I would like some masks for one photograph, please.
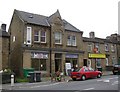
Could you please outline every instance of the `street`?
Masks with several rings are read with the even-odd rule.
[[[59,82],[53,82],[51,83],[50,81],[37,83],[33,83],[21,84],[15,84],[15,87],[14,85],[13,90],[84,90],[82,91],[89,90],[118,90],[118,76],[116,75],[111,75],[107,76],[103,76],[100,78],[90,79],[83,81],[78,80],[80,81],[72,81],[72,80],[68,82],[67,81]],[[3,87],[5,90],[4,86]],[[8,88],[10,87],[5,87]],[[8,90],[10,90],[9,88]]]

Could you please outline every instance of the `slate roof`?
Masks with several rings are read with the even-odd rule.
[[[89,42],[100,43],[110,43],[117,44],[119,42],[117,40],[113,39],[106,39],[100,38],[94,37],[96,38],[91,38],[83,37],[83,41],[85,42]]]
[[[50,22],[49,21],[52,17],[52,16],[56,14],[57,15],[59,16],[60,15],[58,10],[56,11],[58,12],[56,12],[50,16],[49,17],[37,14],[35,14],[27,12],[16,10],[15,11],[22,20],[28,23],[39,25],[46,26],[50,27]],[[70,31],[79,32],[83,32],[81,31],[65,20],[63,20],[64,26],[66,30]]]

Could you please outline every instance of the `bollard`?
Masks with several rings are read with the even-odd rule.
[[[14,85],[14,75],[12,73],[11,78],[11,87],[15,86]]]

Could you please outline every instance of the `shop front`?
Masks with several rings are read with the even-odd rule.
[[[106,64],[105,59],[106,61],[106,56],[107,55],[103,54],[98,53],[100,54],[96,53],[98,54],[93,54],[89,53],[88,56],[88,58],[92,61],[91,64],[92,62],[91,67],[93,67],[95,69],[100,69],[102,72],[102,69],[105,69]]]
[[[64,63],[70,63],[71,64],[71,68],[75,68],[78,67],[78,56],[80,55],[76,54],[66,54],[65,59],[66,57],[66,62]]]
[[[31,52],[31,67],[35,69],[37,71],[46,71],[47,69],[47,65],[48,61],[47,63],[48,59],[48,53],[42,52]]]

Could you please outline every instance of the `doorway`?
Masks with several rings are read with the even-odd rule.
[[[87,66],[87,59],[84,59],[83,62],[83,66]]]

